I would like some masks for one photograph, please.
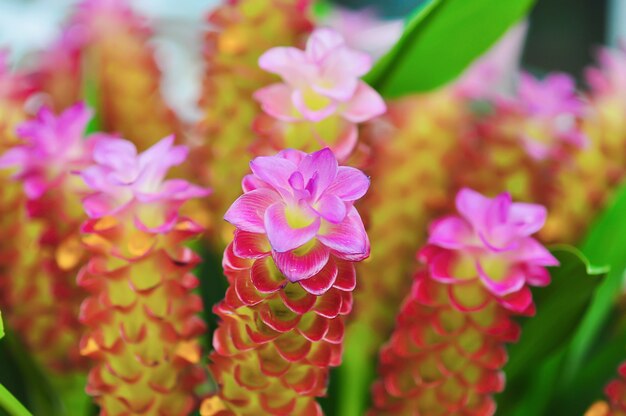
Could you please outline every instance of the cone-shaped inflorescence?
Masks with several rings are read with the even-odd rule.
[[[18,241],[26,233],[22,230],[25,225],[23,215],[24,196],[20,185],[10,179],[10,172],[0,169],[0,186],[2,190],[0,194],[0,243],[0,303],[6,315],[10,315],[11,309],[11,301],[9,293],[12,276],[11,267],[23,253],[18,248],[24,246],[23,241]],[[24,107],[27,100],[35,90],[24,75],[10,71],[8,61],[8,52],[0,50],[0,155],[18,143],[14,133],[15,126],[25,120],[27,116]]]
[[[93,113],[80,102],[56,117],[48,108],[42,108],[35,119],[17,126],[17,134],[23,141],[9,150],[0,157],[0,167],[16,169],[15,178],[23,187],[27,200],[26,205],[28,226],[21,235],[24,254],[14,259],[7,293],[12,307],[8,316],[10,324],[18,333],[35,355],[39,356],[47,366],[60,370],[74,369],[85,362],[79,354],[78,344],[82,327],[78,321],[79,307],[85,293],[76,286],[76,274],[84,259],[84,250],[80,243],[80,225],[85,217],[81,204],[81,198],[87,190],[82,181],[71,172],[86,167],[92,162],[91,157],[92,149],[96,142],[103,139],[103,135],[94,135],[84,138],[84,130]]]
[[[255,138],[252,128],[253,119],[262,111],[253,98],[254,91],[275,82],[276,78],[259,67],[258,60],[262,53],[275,46],[284,45],[298,45],[311,27],[308,17],[309,0],[227,0],[207,17],[211,30],[205,35],[204,54],[207,65],[200,105],[205,115],[199,126],[199,146],[192,154],[194,164],[197,168],[196,176],[201,178],[202,183],[210,183],[216,194],[211,199],[212,224],[215,228],[214,241],[220,251],[230,240],[232,227],[222,221],[223,214],[238,195],[237,181],[244,176],[248,168],[248,162],[252,157],[250,147]]]
[[[294,47],[275,47],[264,53],[259,60],[259,65],[262,69],[280,76],[283,82],[272,84],[257,91],[254,96],[260,103],[264,111],[255,121],[255,130],[260,136],[254,146],[255,154],[264,154],[270,149],[296,148],[308,152],[328,145],[340,160],[344,160],[353,152],[358,138],[357,125],[382,114],[386,109],[385,103],[376,91],[359,79],[371,69],[373,59],[367,54],[350,48],[338,32],[327,28],[318,28],[310,35],[304,51]]]
[[[431,225],[429,242],[418,254],[426,267],[417,273],[411,292],[405,300],[397,320],[397,326],[389,342],[382,350],[379,364],[380,378],[373,387],[374,403],[371,415],[423,414],[428,415],[491,415],[496,410],[492,395],[504,388],[504,377],[501,370],[507,358],[505,344],[516,341],[519,335],[519,327],[511,318],[516,315],[533,315],[534,307],[529,285],[547,285],[550,279],[546,266],[556,265],[557,261],[539,242],[530,236],[542,227],[546,218],[546,210],[540,205],[511,202],[510,194],[504,193],[491,200],[467,188],[457,194],[456,203],[460,215],[442,218]]]
[[[575,156],[572,164],[561,171],[557,179],[556,192],[548,205],[551,214],[549,223],[550,240],[574,242],[579,240],[596,214],[602,209],[626,176],[626,76],[626,46],[619,49],[602,49],[599,54],[599,67],[587,69],[586,75],[587,81],[591,88],[588,94],[589,109],[582,126],[590,141],[586,149]]]
[[[352,292],[356,283],[354,264],[369,256],[369,241],[354,203],[364,195],[369,185],[367,177],[357,169],[338,165],[336,158],[329,148],[309,154],[294,150],[285,150],[275,156],[255,158],[251,163],[252,174],[243,179],[244,193],[228,210],[224,218],[236,227],[233,241],[225,251],[223,265],[230,284],[225,299],[214,308],[222,320],[214,336],[211,370],[219,386],[218,395],[208,400],[203,407],[203,414],[260,415],[320,415],[321,411],[314,398],[325,394],[329,368],[340,364],[344,326],[343,316],[350,312],[352,305]]]
[[[185,415],[194,409],[193,389],[203,374],[196,366],[200,353],[196,337],[204,331],[205,325],[195,314],[202,309],[201,299],[191,292],[198,282],[191,272],[199,258],[183,243],[202,231],[194,222],[179,215],[179,206],[191,198],[206,196],[208,191],[178,179],[164,180],[167,171],[185,160],[188,150],[182,146],[173,146],[173,137],[169,136],[139,155],[133,143],[120,139],[109,139],[97,143],[93,155],[96,164],[84,169],[80,174],[93,193],[84,199],[84,208],[90,218],[83,224],[83,241],[91,257],[79,275],[78,283],[92,294],[81,306],[80,321],[86,325],[87,331],[80,343],[81,353],[92,359],[94,364],[89,374],[87,392],[94,397],[103,415]]]
[[[476,115],[466,129],[460,132],[458,146],[449,162],[449,167],[452,177],[452,192],[466,186],[485,193],[495,194],[507,190],[516,199],[540,203],[549,207],[561,204],[562,199],[553,197],[564,191],[556,183],[558,174],[564,170],[568,175],[575,162],[576,156],[587,151],[588,140],[581,127],[585,106],[576,93],[574,80],[566,74],[551,74],[541,81],[527,74],[521,74],[517,91],[513,97],[498,96],[488,99],[489,112],[485,116]],[[557,216],[551,216],[541,234],[542,240],[561,241],[567,232],[552,221],[558,221]]]
[[[362,205],[367,219],[368,230],[373,246],[371,259],[357,266],[361,283],[355,292],[355,310],[348,325],[348,334],[365,328],[368,333],[367,345],[358,337],[347,338],[347,342],[356,342],[373,357],[391,332],[398,306],[411,285],[411,275],[414,265],[414,253],[425,241],[427,224],[446,208],[449,183],[447,161],[456,144],[458,130],[464,119],[464,102],[459,100],[450,89],[427,95],[407,98],[390,103],[388,113],[365,128],[362,138],[373,151],[366,170],[372,177],[372,191],[365,197]]]
[[[144,20],[133,11],[126,0],[84,0],[77,6],[77,10],[68,29],[69,34],[79,32],[83,40],[83,75],[89,78],[83,81],[86,89],[85,93],[94,95],[97,100],[97,108],[102,124],[101,128],[106,131],[119,133],[136,144],[140,150],[144,150],[166,135],[179,133],[180,125],[174,113],[166,104],[160,91],[161,73],[156,63],[153,49],[149,42],[151,33]]]

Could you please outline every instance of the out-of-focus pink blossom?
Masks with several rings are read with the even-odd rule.
[[[169,231],[178,219],[178,207],[191,198],[207,196],[210,190],[190,184],[186,180],[177,179],[165,180],[165,176],[171,167],[179,165],[185,161],[189,149],[185,146],[174,146],[174,136],[168,136],[139,155],[134,144],[124,139],[109,139],[100,141],[94,146],[93,157],[96,164],[82,170],[80,174],[93,193],[84,199],[83,204],[88,215],[93,218],[119,214],[126,210],[134,214],[138,228],[146,231],[160,233]]]
[[[588,83],[594,94],[603,95],[620,96],[626,105],[626,41],[618,48],[602,48],[598,53],[598,57],[599,67],[587,69],[585,74]]]
[[[581,130],[579,121],[585,110],[585,106],[576,93],[575,82],[571,77],[565,74],[551,74],[542,80],[537,79],[529,74],[521,73],[517,99],[511,104],[524,120],[524,125],[520,132],[522,141],[529,155],[539,161],[556,155],[561,145],[566,144],[578,148],[584,148],[588,142],[588,138]]]
[[[225,219],[237,227],[234,249],[244,257],[249,257],[251,250],[249,242],[255,239],[248,234],[265,234],[269,242],[272,255],[281,272],[292,281],[306,279],[318,273],[326,264],[331,253],[342,259],[356,262],[369,256],[370,244],[359,214],[353,204],[365,194],[369,186],[369,179],[358,169],[338,165],[336,157],[330,149],[326,148],[310,154],[295,150],[285,150],[272,157],[258,157],[251,162],[252,173],[243,180],[244,193],[226,213]]]
[[[367,73],[372,65],[371,57],[364,53],[350,48],[346,45],[342,36],[333,30],[321,27],[312,33],[304,51],[293,47],[278,47],[270,49],[260,57],[259,64],[262,69],[280,76],[284,82],[272,84],[257,91],[255,97],[267,114],[283,122],[305,122],[318,123],[330,117],[340,117],[346,125],[344,136],[345,140],[336,140],[341,143],[342,153],[349,153],[357,141],[356,124],[366,121],[384,113],[386,109],[386,105],[378,93],[359,78]]]
[[[84,133],[86,126],[94,113],[82,103],[78,103],[57,116],[49,109],[45,107],[41,109],[34,120],[24,122],[17,127],[17,135],[23,139],[24,143],[8,150],[0,159],[0,168],[17,168],[16,177],[23,182],[26,195],[31,199],[39,198],[46,192],[52,189],[66,179],[72,170],[81,169],[91,163],[91,152],[93,147],[107,136],[100,134],[95,134],[85,138]]]
[[[531,236],[542,228],[546,219],[546,209],[541,205],[525,203],[513,203],[510,194],[503,193],[492,199],[484,196],[472,190],[466,188],[457,193],[456,206],[460,216],[447,216],[433,223],[430,229],[429,244],[455,252],[470,264],[472,270],[477,270],[479,277],[489,291],[498,296],[505,296],[518,291],[527,283],[534,285],[548,285],[550,276],[543,267],[558,265],[558,262],[544,246]],[[431,272],[433,277],[443,282],[456,281],[460,278],[469,277],[455,275],[455,271],[448,268],[449,261],[447,255],[440,255],[432,259]]]

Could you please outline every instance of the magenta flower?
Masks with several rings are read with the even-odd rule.
[[[368,72],[372,65],[371,56],[349,48],[340,34],[331,29],[321,28],[314,31],[308,41],[305,51],[292,47],[278,47],[270,49],[260,57],[259,64],[262,69],[278,75],[283,79],[283,83],[276,83],[256,91],[255,96],[266,113],[280,121],[289,122],[305,121],[318,123],[332,116],[338,116],[347,124],[345,141],[350,145],[344,145],[349,153],[356,141],[357,136],[355,124],[363,122],[380,115],[386,111],[386,105],[378,93],[359,78]]]
[[[546,219],[546,210],[542,205],[523,203],[513,203],[510,194],[503,193],[492,199],[486,197],[472,190],[465,188],[457,193],[456,206],[460,216],[448,216],[433,223],[430,230],[429,244],[456,252],[465,259],[470,271],[477,270],[481,280],[489,291],[500,297],[519,291],[527,283],[534,285],[548,285],[549,275],[543,266],[558,266],[558,262],[542,244],[530,236],[541,229]],[[445,256],[433,259],[431,266],[432,277],[443,282],[456,281],[460,278],[468,278],[461,269],[452,271],[447,268],[448,260]]]
[[[0,159],[0,168],[17,168],[16,177],[24,183],[24,189],[28,198],[36,199],[65,180],[70,178],[69,174],[72,170],[81,169],[91,163],[91,152],[96,143],[108,136],[101,134],[95,134],[85,138],[84,133],[87,124],[93,114],[82,102],[65,110],[61,115],[57,116],[49,109],[44,107],[39,112],[34,120],[24,122],[17,127],[17,133],[25,142],[8,150]]]
[[[580,129],[578,120],[584,113],[584,106],[582,101],[577,97],[574,80],[566,74],[551,74],[542,81],[522,72],[518,92],[518,100],[514,105],[527,121],[526,126],[523,130],[522,139],[527,151],[531,157],[540,160],[553,156],[556,148],[562,143],[567,143],[578,148],[584,148],[589,140]]]
[[[237,256],[250,258],[249,244],[242,239],[253,239],[246,233],[265,234],[269,242],[271,253],[280,271],[293,282],[309,278],[317,273],[325,266],[331,253],[342,260],[359,261],[369,256],[370,244],[360,216],[353,203],[365,194],[369,186],[369,179],[358,169],[338,165],[337,159],[329,148],[309,154],[295,150],[285,150],[272,157],[258,157],[251,162],[252,173],[243,180],[244,194],[233,203],[224,218],[238,228],[235,238],[235,250],[241,249]]]
[[[160,233],[168,232],[178,219],[178,207],[190,198],[207,196],[210,191],[180,179],[163,180],[169,169],[184,162],[188,153],[188,148],[184,146],[174,146],[174,136],[168,136],[139,155],[135,145],[127,140],[119,139],[100,140],[94,147],[93,158],[96,164],[81,171],[80,175],[93,193],[84,199],[83,203],[88,216],[92,218],[99,218],[110,215],[115,215],[127,210],[134,213],[137,227],[145,231]]]

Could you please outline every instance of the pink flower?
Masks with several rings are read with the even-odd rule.
[[[518,90],[518,100],[513,104],[525,119],[525,127],[522,134],[522,140],[530,156],[538,160],[546,159],[554,154],[560,144],[567,143],[578,148],[583,148],[587,145],[588,139],[580,129],[579,120],[584,113],[585,108],[582,101],[577,97],[574,80],[566,74],[550,74],[543,80],[539,80],[526,73],[522,73]]]
[[[139,155],[135,145],[129,141],[121,139],[100,140],[94,147],[93,158],[96,164],[83,170],[80,174],[87,185],[94,193],[84,199],[83,204],[89,217],[96,218],[112,215],[120,215],[125,212],[132,212],[138,228],[145,231],[161,233],[169,231],[178,219],[178,208],[188,199],[207,196],[210,191],[180,179],[163,180],[169,169],[182,163],[187,158],[188,149],[184,146],[174,146],[174,136],[168,136]]]
[[[292,47],[278,47],[270,49],[260,57],[259,64],[262,69],[278,75],[283,79],[283,83],[276,83],[256,91],[255,96],[265,112],[276,119],[286,122],[306,121],[316,123],[333,116],[340,116],[348,126],[346,135],[353,146],[356,139],[356,123],[360,123],[380,115],[386,111],[386,105],[378,93],[358,78],[368,73],[373,63],[369,55],[349,48],[340,34],[330,29],[321,28],[314,31],[308,41],[305,51]]]
[[[472,270],[476,270],[479,277],[489,291],[498,296],[505,296],[518,291],[527,283],[535,285],[548,285],[550,276],[543,267],[558,265],[558,262],[546,248],[530,236],[541,229],[546,219],[546,210],[542,205],[523,203],[512,203],[510,194],[503,193],[492,199],[486,197],[472,190],[465,188],[457,193],[456,206],[460,216],[448,216],[434,222],[430,229],[429,244],[455,252],[468,262]],[[446,264],[449,258],[440,255],[440,259],[434,258],[431,264],[431,274],[440,281],[456,281],[460,278],[467,278],[461,270],[451,271]]]
[[[24,144],[16,146],[7,151],[0,159],[0,168],[17,168],[16,177],[23,182],[26,195],[31,199],[36,199],[60,184],[63,180],[67,179],[71,171],[81,169],[91,163],[91,150],[97,142],[107,136],[98,133],[85,138],[84,133],[87,124],[93,114],[82,102],[65,110],[61,115],[57,116],[48,108],[42,108],[34,120],[25,122],[17,127],[17,134],[24,140]]]
[[[360,216],[353,203],[365,194],[369,186],[369,179],[358,169],[338,165],[335,155],[329,148],[309,154],[295,150],[285,150],[272,157],[258,157],[251,162],[252,173],[243,180],[244,194],[232,204],[224,218],[238,229],[235,238],[235,248],[237,256],[249,258],[260,252],[244,243],[243,238],[252,239],[249,233],[266,235],[275,261],[282,273],[291,281],[306,279],[318,273],[328,261],[330,254],[349,261],[359,261],[369,256],[370,244]]]
[[[626,102],[626,73],[626,43],[622,43],[621,47],[613,49],[609,48],[603,48],[598,53],[598,60],[600,64],[598,68],[590,68],[586,70],[585,75],[588,83],[594,93],[601,95],[620,96],[625,104]]]

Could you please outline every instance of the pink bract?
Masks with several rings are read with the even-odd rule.
[[[138,227],[145,231],[160,233],[169,231],[178,219],[178,207],[191,198],[207,196],[210,192],[208,189],[196,186],[184,180],[178,179],[165,180],[165,176],[171,167],[179,165],[185,161],[188,151],[187,146],[174,146],[174,136],[168,136],[139,155],[134,144],[124,139],[109,139],[100,141],[94,146],[93,157],[96,164],[83,170],[80,174],[87,185],[94,192],[83,200],[85,210],[91,218],[100,218],[105,216],[121,214],[127,210],[133,212]]]
[[[293,47],[278,47],[270,49],[260,57],[259,64],[262,69],[278,75],[283,79],[283,83],[276,83],[257,91],[254,96],[261,104],[266,113],[280,120],[289,122],[306,120],[313,122],[318,122],[332,115],[338,114],[350,123],[360,123],[384,113],[386,109],[385,103],[376,91],[359,79],[368,72],[372,65],[372,58],[365,53],[349,48],[340,34],[332,29],[321,28],[312,32],[304,51]]]
[[[78,103],[57,116],[49,109],[45,107],[41,109],[34,120],[24,122],[17,127],[17,135],[23,139],[24,143],[8,150],[0,159],[0,167],[7,168],[17,168],[16,177],[23,182],[26,195],[31,199],[37,199],[64,180],[71,171],[83,168],[92,162],[91,152],[96,143],[108,136],[100,134],[95,134],[85,138],[84,133],[87,124],[94,113],[82,103]]]
[[[544,246],[531,236],[542,228],[546,219],[546,209],[539,204],[519,203],[512,202],[510,194],[504,192],[492,199],[484,196],[472,190],[465,188],[457,193],[456,204],[459,215],[445,217],[431,224],[429,244],[455,252],[473,261],[479,277],[489,291],[498,296],[505,296],[520,290],[527,283],[535,285],[545,285],[549,283],[549,276],[542,267],[555,266],[559,263]],[[432,263],[432,275],[444,281],[456,278],[446,266],[450,256],[440,256],[440,263],[435,258]],[[498,275],[489,275],[496,270]]]
[[[595,94],[603,95],[620,96],[625,103],[626,98],[622,98],[626,95],[626,43],[622,43],[621,47],[615,48],[603,48],[599,50],[598,57],[599,67],[587,69],[585,74],[587,82]]]
[[[327,262],[330,254],[349,261],[358,261],[368,257],[370,249],[369,241],[359,214],[353,204],[365,194],[369,186],[369,179],[358,169],[339,165],[331,149],[326,148],[310,154],[295,150],[286,150],[269,157],[258,157],[251,162],[252,174],[243,179],[244,194],[233,203],[224,218],[240,231],[266,235],[275,261],[282,273],[292,282],[309,278],[319,272]],[[259,252],[235,236],[235,246],[243,257],[250,257]]]

